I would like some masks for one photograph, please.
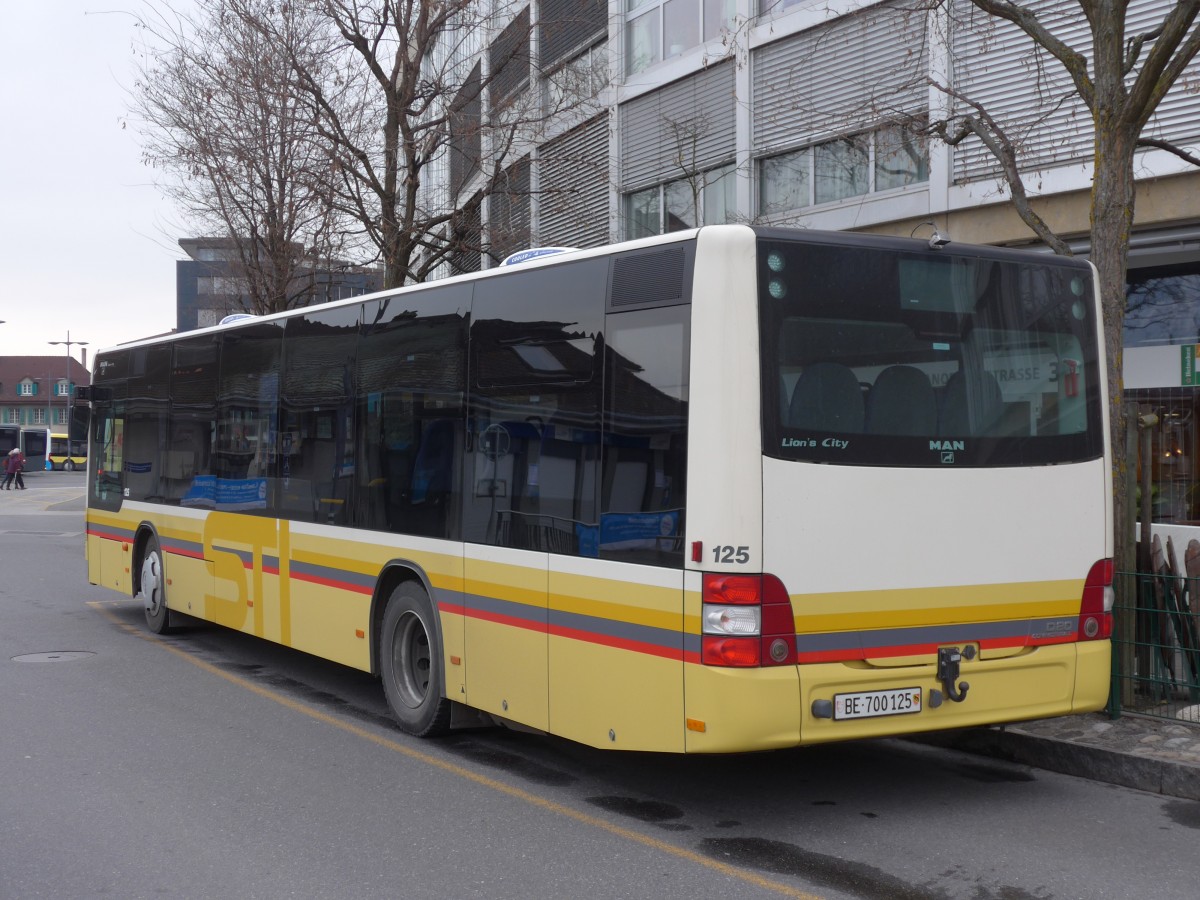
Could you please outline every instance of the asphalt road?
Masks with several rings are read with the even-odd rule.
[[[391,727],[378,685],[370,677],[214,627],[201,624],[164,639],[146,632],[138,603],[87,584],[82,552],[81,475],[50,474],[38,485],[54,502],[0,495],[0,539],[5,562],[0,583],[0,898],[74,897],[587,898],[689,897],[968,898],[979,900],[1196,897],[1200,805],[902,741],[874,742],[746,756],[689,758],[600,752],[549,737],[496,730],[464,732],[436,742],[413,739]]]

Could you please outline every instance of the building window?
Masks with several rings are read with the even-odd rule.
[[[55,394],[60,397],[64,397],[69,395],[70,391],[68,382],[64,380],[59,380],[55,386]]]
[[[577,55],[578,50],[606,39],[608,30],[608,0],[541,0],[538,19],[540,63],[543,68],[550,69]]]
[[[201,296],[223,296],[249,293],[249,284],[248,279],[231,276],[217,276],[199,276],[196,281],[197,294]]]
[[[33,410],[32,411],[32,424],[39,425],[46,425],[46,410],[39,407]]]
[[[626,196],[627,237],[632,238],[639,238],[661,233],[662,229],[661,216],[661,185],[653,188]]]
[[[889,126],[875,131],[829,141],[760,160],[758,169],[759,215],[768,216],[817,204],[832,203],[876,192],[887,191],[927,182],[929,177],[927,140],[923,135],[903,126]]]
[[[682,230],[710,224],[721,224],[733,221],[736,211],[735,189],[736,185],[734,165],[728,165],[699,174],[693,177],[678,180],[627,195],[625,199],[626,231],[629,239]]]
[[[895,125],[875,131],[874,191],[882,191],[927,182],[929,178],[928,145],[925,136],[905,127]]]
[[[780,211],[800,208],[810,205],[811,187],[810,183],[811,153],[809,147],[765,159],[760,163],[760,195],[759,204],[760,212],[765,215]]]
[[[814,149],[814,197],[817,204],[836,201],[869,193],[869,143],[862,135],[828,142],[818,145]]]
[[[779,15],[794,9],[808,0],[759,0],[759,16],[763,18]]]
[[[580,101],[595,98],[608,83],[608,62],[607,43],[600,42],[584,51],[547,75],[544,82],[543,101],[543,113],[551,116],[561,110],[567,110]]]
[[[482,118],[482,85],[480,64],[477,62],[459,90],[451,104],[447,116],[449,135],[449,186],[452,197],[457,197],[471,178],[480,171],[482,152],[481,132]]]
[[[20,413],[19,408],[13,407],[9,407],[3,409],[3,420],[4,424],[20,424]]]
[[[54,424],[61,425],[67,425],[67,410],[64,408],[55,408],[54,413]]]
[[[490,103],[493,111],[503,107],[528,84],[530,61],[529,49],[530,35],[530,9],[525,6],[489,47],[489,62],[491,75],[490,88]]]
[[[1124,320],[1124,344],[1126,348],[1179,344],[1187,345],[1195,343],[1200,332],[1200,264],[1190,262],[1179,264],[1131,269],[1127,272],[1127,296]]]
[[[735,0],[627,0],[626,53],[626,72],[631,75],[642,71],[654,64],[677,56],[707,40],[720,36],[723,31],[731,28],[736,8]]]
[[[18,386],[18,395],[27,397],[36,395],[36,383],[29,380],[21,382]]]

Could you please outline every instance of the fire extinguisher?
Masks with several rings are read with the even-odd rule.
[[[1069,398],[1073,398],[1078,396],[1079,388],[1079,376],[1078,371],[1079,361],[1071,359],[1064,358],[1062,362],[1066,370],[1063,377],[1064,381],[1063,391],[1065,396]]]

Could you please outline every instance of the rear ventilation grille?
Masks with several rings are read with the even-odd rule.
[[[688,244],[632,252],[615,257],[612,264],[610,311],[683,304],[690,301],[689,290],[694,244]]]

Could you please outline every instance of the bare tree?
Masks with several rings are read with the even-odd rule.
[[[511,168],[524,155],[542,123],[579,99],[566,96],[545,97],[529,88],[531,62],[529,8],[519,8],[499,34],[478,0],[297,0],[297,6],[324,22],[332,37],[319,57],[295,51],[276,32],[276,20],[260,15],[252,0],[229,0],[248,24],[286,48],[292,92],[307,102],[311,119],[329,151],[338,181],[336,200],[339,210],[354,221],[361,237],[383,263],[387,288],[426,279],[453,254],[484,251],[476,221],[481,199],[497,191],[512,192]],[[448,162],[452,187],[462,189],[465,200],[429,191],[429,167]],[[480,55],[487,56],[487,68],[478,65]]]
[[[319,143],[308,106],[295,98],[288,75],[293,59],[319,64],[320,24],[304,7],[259,0],[201,0],[194,16],[177,13],[169,6],[157,7],[158,17],[140,22],[150,39],[134,90],[133,114],[140,127],[145,160],[167,175],[163,188],[189,213],[200,232],[220,236],[235,256],[229,275],[237,289],[229,292],[250,313],[269,313],[307,304],[314,293],[317,271],[337,254],[339,235],[332,199],[330,159]],[[271,23],[271,40],[242,17],[251,14]]]
[[[1125,281],[1135,202],[1135,162],[1139,148],[1164,148],[1195,164],[1195,157],[1163,140],[1142,135],[1152,116],[1200,50],[1200,27],[1195,26],[1200,0],[1182,0],[1162,5],[1161,15],[1147,25],[1132,26],[1129,0],[1077,0],[1066,10],[1062,2],[999,0],[966,0],[993,19],[1011,23],[1027,40],[1040,65],[1062,67],[1071,95],[1058,98],[1062,103],[1081,103],[1094,130],[1090,216],[1090,259],[1099,271],[1107,355],[1114,464],[1114,511],[1118,534],[1124,539],[1118,547],[1117,567],[1132,569],[1131,520],[1127,499],[1130,459],[1126,451],[1127,420],[1122,396],[1123,322],[1126,306]],[[1031,206],[1022,176],[1019,142],[977,101],[947,84],[938,85],[959,103],[950,118],[929,123],[931,132],[956,145],[971,135],[981,140],[1000,163],[1016,209],[1028,226],[1060,254],[1070,250]],[[1083,42],[1062,37],[1064,26],[1080,26],[1080,15],[1086,27]],[[933,0],[940,7],[954,0]]]

